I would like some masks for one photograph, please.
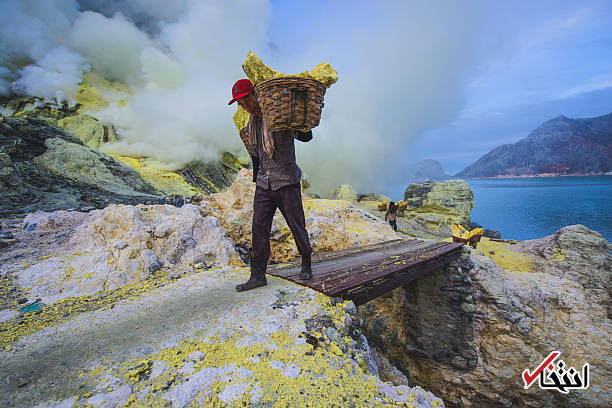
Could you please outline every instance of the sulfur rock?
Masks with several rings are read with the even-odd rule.
[[[242,67],[244,71],[247,75],[254,85],[256,85],[260,82],[270,79],[283,77],[288,75],[276,71],[268,66],[258,57],[250,50]],[[310,78],[315,79],[321,82],[328,88],[338,80],[338,75],[337,71],[333,69],[329,63],[321,63],[314,68],[313,70],[291,75],[304,78]]]

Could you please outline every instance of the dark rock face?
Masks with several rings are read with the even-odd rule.
[[[0,185],[2,192],[0,196],[0,216],[21,215],[37,210],[52,211],[61,209],[90,207],[101,208],[111,203],[135,204],[140,202],[157,201],[159,196],[154,188],[142,180],[136,172],[107,155],[85,147],[81,141],[68,133],[54,127],[43,120],[24,116],[20,118],[14,117],[0,118]],[[107,185],[93,182],[89,179],[82,180],[69,170],[63,172],[57,169],[64,164],[69,169],[69,160],[61,157],[53,157],[47,158],[55,167],[45,167],[46,162],[40,159],[50,150],[51,141],[73,148],[99,160],[91,169],[94,173],[100,169],[116,178],[116,188],[108,190]]]
[[[226,151],[222,156],[221,160],[215,163],[205,163],[198,161],[191,162],[183,168],[177,171],[189,184],[204,190],[207,194],[219,192],[230,186],[234,181],[239,170],[245,167],[238,162],[236,157]]]
[[[390,360],[405,372],[410,372],[403,355],[407,353],[415,358],[429,361],[435,364],[441,364],[460,370],[470,370],[476,367],[478,359],[474,346],[474,337],[473,316],[475,307],[472,296],[473,291],[469,268],[469,257],[463,256],[448,267],[424,276],[405,286],[397,289],[360,307],[360,313],[364,322],[366,337],[379,348],[385,351]]]
[[[571,119],[564,116],[560,116],[546,122],[534,130],[524,139],[514,144],[509,144],[497,147],[457,174],[460,177],[526,176],[542,174],[570,175],[587,174],[602,174],[612,171],[612,113],[599,117],[583,119]]]

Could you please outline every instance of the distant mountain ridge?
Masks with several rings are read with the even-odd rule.
[[[432,159],[425,159],[414,164],[408,165],[404,173],[404,177],[410,182],[440,181],[444,181],[453,177],[445,173],[441,163]]]
[[[550,175],[569,175],[604,174],[612,171],[612,112],[605,115],[593,118],[573,119],[563,116],[559,116],[548,121],[539,126],[525,138],[516,143],[502,145],[492,150],[458,173],[456,177],[500,177]]]

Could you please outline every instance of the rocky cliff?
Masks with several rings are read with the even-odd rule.
[[[0,108],[0,179],[4,192],[0,200],[0,216],[23,214],[37,210],[50,211],[61,209],[101,208],[110,203],[131,203],[159,201],[162,195],[179,194],[189,197],[199,193],[216,193],[230,186],[239,170],[247,165],[226,151],[217,162],[207,163],[195,161],[174,172],[158,168],[148,163],[146,159],[110,155],[103,152],[105,144],[116,141],[118,137],[114,127],[82,112],[80,104],[72,106],[30,97],[12,99]]]
[[[156,189],[143,180],[137,172],[108,155],[85,146],[82,141],[72,135],[53,126],[44,120],[24,116],[0,118],[0,184],[3,190],[0,199],[0,216],[23,214],[37,210],[49,210],[91,207],[105,207],[109,202],[122,203],[134,203],[158,200],[160,196]]]
[[[564,116],[559,116],[544,123],[531,132],[527,137],[514,144],[503,145],[492,150],[457,174],[458,177],[474,178],[483,177],[553,175],[603,174],[612,171],[612,113],[598,117],[583,119],[571,119]]]
[[[360,309],[365,324],[367,337],[407,374],[408,380],[418,382],[442,397],[448,407],[607,407],[612,397],[612,366],[610,362],[612,327],[610,308],[610,291],[612,287],[612,268],[611,245],[598,233],[581,226],[569,226],[550,236],[513,245],[499,243],[483,252],[466,248],[463,256],[449,266],[369,303]],[[544,390],[534,386],[527,390],[523,389],[522,370],[533,370],[553,350],[561,351],[564,363],[580,369],[586,362],[590,364],[591,385],[587,391],[575,390],[566,395],[556,391]],[[489,257],[499,259],[499,266]]]

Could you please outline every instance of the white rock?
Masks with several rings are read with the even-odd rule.
[[[189,361],[185,363],[184,363],[182,367],[178,370],[179,372],[185,374],[189,374],[195,371],[195,364],[193,361]]]
[[[88,403],[95,407],[108,408],[122,407],[126,404],[128,399],[132,392],[132,388],[129,384],[111,392],[98,394],[88,399]]]
[[[0,311],[0,323],[2,323],[15,318],[19,316],[21,314],[20,313],[10,309],[4,309],[6,310]]]
[[[102,290],[112,290],[127,284],[142,281],[165,265],[193,263],[212,264],[222,267],[244,265],[235,251],[234,244],[217,218],[211,216],[201,217],[198,206],[187,204],[180,208],[167,205],[152,205],[146,213],[138,207],[127,205],[110,205],[102,210],[92,211],[88,214],[75,212],[35,213],[28,216],[24,222],[24,229],[49,229],[67,226],[75,229],[68,244],[67,250],[28,267],[19,269],[18,282],[20,286],[41,297],[44,303],[50,304],[70,296],[89,295]]]
[[[295,379],[296,378],[298,377],[301,371],[301,370],[300,366],[294,364],[290,365],[289,365],[282,370],[282,372],[283,376]]]
[[[225,387],[225,388],[219,395],[219,399],[226,403],[228,403],[241,397],[247,390],[250,384],[246,382],[233,382]]]
[[[153,379],[157,377],[167,370],[168,368],[167,364],[163,361],[155,360],[157,361],[154,361],[150,376]]]
[[[76,396],[60,401],[51,401],[42,403],[35,406],[34,408],[72,408],[76,401]]]
[[[197,394],[210,388],[216,381],[227,381],[229,378],[224,368],[207,367],[187,377],[190,380],[183,382],[185,383],[176,386],[166,393],[163,397],[165,399],[172,402],[174,408],[182,408],[189,404],[196,396]]]
[[[269,360],[269,364],[272,368],[280,370],[284,367],[284,363],[275,360],[271,360],[270,362]]]

